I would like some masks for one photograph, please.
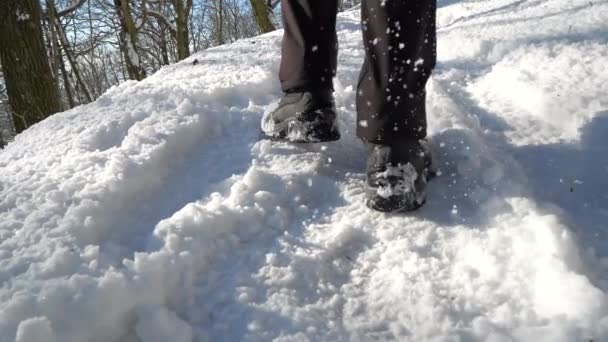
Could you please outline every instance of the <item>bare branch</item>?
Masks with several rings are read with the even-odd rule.
[[[169,29],[173,37],[175,37],[177,33],[176,29],[169,19],[166,17],[161,13],[154,10],[149,9],[145,9],[146,14],[155,18],[164,23]]]
[[[73,0],[73,4],[64,9],[57,12],[57,16],[60,17],[64,16],[73,12],[82,6],[86,0]]]
[[[269,8],[273,9],[279,4],[281,0],[267,0],[266,3]]]

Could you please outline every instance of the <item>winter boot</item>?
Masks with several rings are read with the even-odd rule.
[[[285,93],[279,104],[277,109],[264,115],[261,124],[262,131],[265,136],[271,139],[308,143],[333,141],[339,139],[340,135],[337,125],[336,113],[332,90],[324,90],[322,91],[309,91]]]
[[[367,205],[372,209],[384,212],[395,212],[412,211],[421,207],[425,202],[425,188],[431,174],[431,156],[428,144],[425,140],[407,140],[396,142],[390,145],[381,145],[366,143],[368,153],[367,170]]]

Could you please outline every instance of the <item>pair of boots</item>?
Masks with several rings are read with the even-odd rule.
[[[416,210],[425,203],[425,187],[430,176],[431,158],[429,147],[425,140],[418,140],[405,139],[392,141],[390,145],[375,144],[364,142],[367,152],[366,183],[367,205],[372,209],[384,212],[399,212]],[[340,136],[337,124],[335,106],[331,90],[313,92],[309,91],[286,93],[281,100],[277,109],[264,115],[261,125],[263,133],[270,139],[281,140],[303,143],[325,142],[338,140]]]

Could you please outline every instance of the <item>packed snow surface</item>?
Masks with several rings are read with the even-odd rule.
[[[141,82],[127,82],[112,89],[95,102],[54,116],[24,132],[0,154],[0,342],[164,341],[558,341],[569,342],[608,341],[608,2],[604,0],[531,0],[445,1],[438,1],[438,66],[428,86],[429,134],[439,177],[431,182],[426,206],[412,214],[387,215],[371,211],[364,206],[364,148],[355,136],[355,87],[363,55],[357,11],[342,13],[339,20],[340,62],[335,88],[343,139],[334,143],[305,145],[257,140],[261,116],[277,104],[280,94],[277,76],[282,31],[201,52],[180,63],[165,68]]]

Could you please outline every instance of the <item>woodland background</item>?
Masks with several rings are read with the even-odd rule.
[[[140,80],[167,65],[188,57],[191,53],[274,30],[280,27],[280,2],[263,0],[1,0],[0,5],[0,148],[22,131],[52,114],[94,101],[111,87],[129,79]],[[360,0],[340,0],[339,11],[359,4]]]

